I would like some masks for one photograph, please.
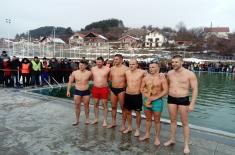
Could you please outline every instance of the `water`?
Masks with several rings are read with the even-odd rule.
[[[199,94],[194,112],[189,114],[189,118],[190,124],[196,125],[213,129],[220,130],[228,132],[235,133],[235,74],[214,73],[200,72],[196,74],[198,78],[199,86]],[[44,90],[37,90],[33,92],[40,93],[46,95],[59,97],[66,98],[66,88],[60,88],[62,89]],[[162,115],[163,118],[169,119],[167,108],[165,103],[165,106]],[[166,103],[166,98],[164,98],[165,102]]]

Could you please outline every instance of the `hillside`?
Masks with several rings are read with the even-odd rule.
[[[66,42],[68,42],[68,38],[73,35],[73,32],[71,28],[70,27],[66,28],[60,27],[56,27],[56,28],[52,26],[44,26],[46,27],[42,27],[32,30],[29,31],[30,37],[36,39],[36,38],[39,39],[40,37],[53,36],[54,32],[53,32],[55,28],[55,37],[61,38],[62,39]],[[18,39],[24,37],[22,38],[27,38],[28,36],[28,34],[27,33],[23,33],[19,35],[15,35],[17,36],[14,38]]]

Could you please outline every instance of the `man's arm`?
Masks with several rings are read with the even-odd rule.
[[[108,69],[107,82],[111,81],[110,80],[111,69],[107,67]]]
[[[167,95],[168,91],[168,83],[166,78],[164,77],[160,77],[162,82],[161,84],[163,89],[161,92],[162,93],[157,94],[154,96],[150,97],[150,100],[153,101],[162,97],[166,95]]]
[[[111,74],[113,67],[111,67],[109,74],[109,76],[108,81],[112,81],[112,74]]]
[[[92,81],[93,79],[93,75],[91,71],[88,72],[90,72],[89,81]]]
[[[194,109],[194,108],[198,94],[198,83],[196,75],[193,73],[192,73],[190,77],[190,81],[188,82],[190,82],[190,86],[192,90],[192,96],[191,101],[189,107],[189,111],[193,111]]]
[[[67,85],[67,94],[66,92],[67,97],[70,97],[71,96],[70,91],[72,84],[73,83],[75,79],[74,74],[74,72],[70,75],[69,80],[69,81]]]
[[[145,97],[149,97],[148,93],[145,91],[144,90],[146,83],[146,77],[145,77],[142,79],[141,86],[140,90],[143,96]]]

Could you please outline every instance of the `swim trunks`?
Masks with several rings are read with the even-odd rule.
[[[114,88],[112,87],[110,88],[114,95],[116,96],[120,93],[125,91],[125,88]]]
[[[74,95],[82,96],[86,96],[90,95],[90,90],[88,89],[83,91],[76,89],[74,91]]]
[[[109,94],[109,90],[108,87],[101,87],[101,88],[93,86],[92,89],[92,94],[93,98],[98,99],[108,99]]]
[[[126,92],[125,97],[124,107],[128,110],[142,111],[143,99],[142,101],[142,96],[143,95],[139,94],[134,95],[128,94]]]
[[[167,100],[168,104],[172,104],[181,105],[188,106],[190,104],[189,97],[190,96],[182,97],[173,97],[169,95],[168,94],[168,99]]]
[[[163,102],[162,98],[158,98],[160,99],[157,99],[151,102],[152,107],[146,107],[144,104],[144,110],[148,110],[154,112],[162,112],[163,108],[163,106],[164,102]],[[147,99],[148,98],[144,98],[143,101],[145,102]]]

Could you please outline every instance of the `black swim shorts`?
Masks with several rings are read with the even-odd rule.
[[[114,95],[116,96],[120,93],[125,91],[127,89],[125,88],[114,88],[112,87],[110,88]]]
[[[90,95],[90,90],[88,89],[83,91],[76,89],[74,91],[74,95],[82,96],[86,96]]]
[[[172,104],[183,105],[188,106],[190,104],[189,97],[190,96],[182,97],[173,97],[169,95],[168,94],[168,99],[167,100],[168,104]]]
[[[143,103],[142,99],[142,95],[140,94],[133,95],[129,94],[126,93],[125,96],[124,108],[126,108],[128,110],[142,111],[142,107]]]

